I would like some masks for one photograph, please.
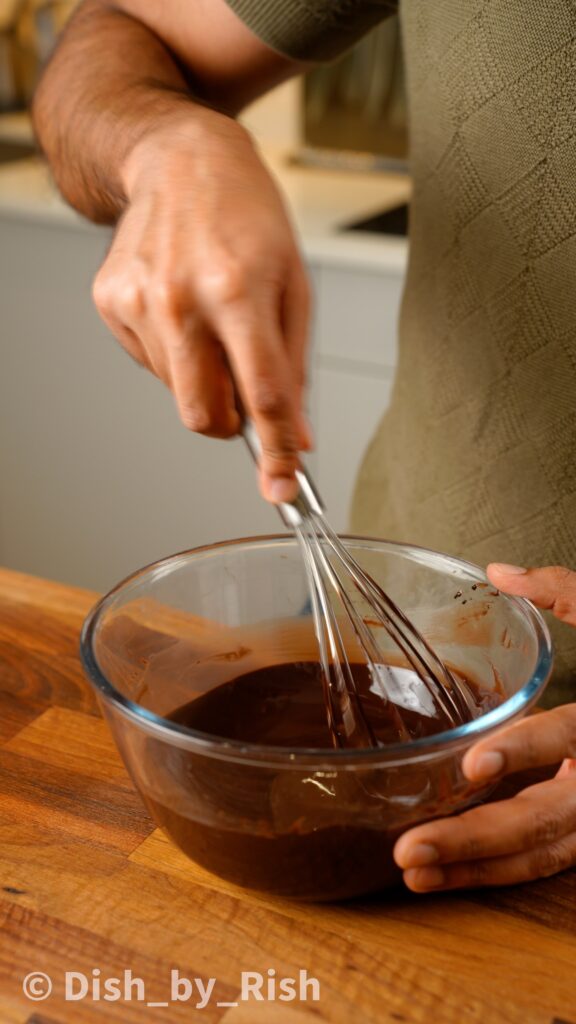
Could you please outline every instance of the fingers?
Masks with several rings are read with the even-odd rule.
[[[294,398],[297,421],[298,440],[300,449],[308,451],[313,447],[313,439],[310,425],[306,416],[304,407],[305,399],[311,304],[311,295],[309,282],[299,257],[295,257],[292,270],[288,278],[283,299],[282,316],[282,327],[286,349],[294,377]]]
[[[415,892],[442,891],[456,889],[511,885],[531,881],[552,875],[576,865],[576,833],[559,841],[528,852],[496,858],[428,868],[411,869],[404,871],[404,881],[408,888]]]
[[[576,704],[560,706],[538,715],[528,717],[481,740],[467,751],[462,764],[464,774],[472,781],[484,781],[494,777],[530,768],[555,764],[566,758],[576,757]]]
[[[415,891],[466,886],[495,885],[524,881],[556,872],[576,863],[576,788],[573,778],[556,779],[528,788],[510,800],[475,808],[455,817],[430,822],[406,832],[396,843],[394,857],[398,865],[404,869],[406,885]]]
[[[555,779],[529,787],[513,798],[496,803],[480,805],[454,817],[436,820],[414,828],[399,838],[394,851],[395,860],[402,868],[413,868],[436,863],[446,864],[495,857],[523,852],[558,840],[576,828],[576,787],[572,779],[561,780]]]
[[[176,281],[156,282],[155,288],[138,285],[135,271],[118,273],[112,260],[101,269],[95,283],[94,295],[99,311],[112,331],[134,358],[151,369],[173,390],[182,421],[189,429],[212,436],[229,437],[239,430],[239,418],[236,408],[233,382],[224,355],[225,351],[247,412],[253,418],[262,443],[261,486],[265,497],[273,501],[291,500],[299,489],[293,473],[297,467],[300,444],[295,406],[297,392],[294,376],[281,334],[279,301],[268,291],[269,301],[256,308],[256,301],[249,296],[233,303],[221,302],[214,324],[218,341],[200,312],[190,312],[191,301]]]
[[[101,315],[132,356],[159,376],[173,390],[181,418],[190,429],[217,437],[234,435],[240,426],[236,405],[238,394],[248,415],[253,419],[261,442],[260,483],[265,497],[275,502],[292,500],[299,490],[294,474],[299,465],[299,451],[311,445],[310,433],[301,410],[305,371],[309,301],[307,279],[279,203],[276,210],[274,195],[254,198],[252,217],[232,204],[227,213],[217,211],[211,199],[188,227],[174,205],[146,191],[136,197],[119,224],[114,242],[96,281],[93,295]],[[269,207],[276,214],[270,219],[262,215]]]
[[[158,376],[173,392],[182,422],[188,429],[213,437],[229,437],[238,433],[239,423],[229,371],[223,359],[222,350],[200,319],[187,312],[187,306],[177,282],[156,283],[155,289],[139,278],[135,266],[119,267],[113,253],[97,274],[93,289],[94,299],[100,314],[114,335],[133,358]]]
[[[290,501],[297,495],[298,485],[294,475],[299,463],[298,453],[300,449],[296,411],[296,392],[293,373],[283,342],[279,321],[279,312],[272,303],[257,308],[254,303],[243,300],[232,305],[222,305],[218,312],[217,326],[246,412],[254,422],[262,447],[260,462],[260,485],[264,497],[273,502]]]
[[[110,273],[108,259],[97,274],[92,287],[93,300],[103,321],[125,350],[136,362],[160,376],[160,370],[153,365],[150,353],[148,353],[138,334],[138,332],[128,325],[138,319],[139,289],[129,280],[124,280],[120,274]]]
[[[510,884],[550,874],[576,863],[576,705],[566,705],[521,721],[475,744],[463,758],[463,771],[472,781],[485,781],[491,777],[532,767],[563,762],[555,779],[528,788],[510,800],[478,807],[452,818],[430,822],[409,831],[398,840],[394,852],[395,860],[405,871],[405,883],[415,891],[485,885]]]
[[[187,429],[210,437],[225,438],[234,436],[240,428],[240,420],[236,407],[233,387],[220,345],[197,316],[173,314],[156,320],[155,333],[162,337],[167,361],[171,389],[175,398],[181,421]]]
[[[527,598],[532,601],[541,608],[549,610],[559,619],[576,626],[576,572],[559,566],[525,569],[500,563],[493,563],[487,566],[487,575],[491,582],[504,592]]]

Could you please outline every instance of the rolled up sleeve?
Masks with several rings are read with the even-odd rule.
[[[396,0],[225,0],[237,15],[266,45],[294,60],[317,62],[330,61],[349,48],[360,38],[397,9]]]

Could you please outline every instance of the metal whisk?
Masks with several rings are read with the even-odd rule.
[[[377,641],[375,634],[355,605],[353,595],[360,596],[370,607],[370,623],[385,629],[409,667],[414,671],[453,727],[470,719],[473,707],[469,693],[434,651],[415,626],[385,592],[355,560],[327,521],[319,494],[308,473],[300,468],[296,474],[300,489],[293,502],[279,504],[277,508],[285,524],[295,532],[302,552],[309,586],[314,625],[318,642],[330,728],[336,744],[343,747],[367,747],[379,745],[362,707],[334,604],[333,594],[346,612],[356,639],[365,658],[371,676],[383,698],[389,701],[391,716],[401,741],[411,738],[398,707],[398,684]],[[246,420],[243,429],[244,438],[255,461],[259,460],[261,446],[253,424]]]

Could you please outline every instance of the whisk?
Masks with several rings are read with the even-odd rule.
[[[343,634],[334,605],[334,598],[343,607],[364,657],[372,679],[384,699],[388,700],[392,719],[400,740],[410,740],[411,736],[398,709],[398,683],[379,645],[375,634],[355,605],[354,598],[360,596],[369,606],[371,624],[385,629],[405,661],[415,673],[453,727],[469,720],[473,709],[470,694],[431,647],[412,622],[351,555],[325,517],[323,502],[307,471],[301,467],[296,473],[300,489],[294,501],[279,504],[277,508],[285,524],[295,532],[302,552],[309,587],[314,626],[318,643],[330,729],[336,746],[367,747],[379,745],[360,701]],[[243,428],[244,439],[255,461],[259,461],[261,447],[254,425],[246,419]]]

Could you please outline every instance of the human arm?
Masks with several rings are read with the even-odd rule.
[[[132,357],[163,380],[173,391],[182,421],[190,430],[225,438],[238,431],[237,396],[256,425],[262,445],[260,476],[262,492],[272,501],[289,500],[297,490],[294,474],[300,450],[310,447],[310,433],[303,411],[310,298],[306,274],[283,202],[248,133],[234,119],[240,109],[274,85],[308,67],[311,60],[331,59],[394,10],[395,0],[257,0],[84,0],[72,19],[40,83],[32,110],[36,130],[62,193],[79,211],[97,221],[118,223],[113,243],[95,282],[94,297],[101,316]]]
[[[266,497],[290,497],[299,449],[308,445],[302,409],[309,298],[306,277],[289,220],[275,185],[262,164],[249,134],[231,116],[259,93],[306,66],[271,50],[246,28],[222,0],[106,3],[87,0],[73,17],[37,91],[33,113],[36,130],[62,193],[79,210],[96,221],[119,222],[110,251],[95,281],[94,296],[102,317],[130,354],[172,388],[184,425],[212,436],[231,436],[239,428],[232,379],[263,441],[262,484]]]
[[[417,892],[468,887],[511,884],[550,875],[576,864],[576,704],[570,704],[524,719],[476,743],[467,753],[463,762],[463,772],[472,781],[483,781],[526,769],[563,763],[554,778],[528,787],[511,799],[479,806],[453,817],[435,820],[409,830],[396,843],[394,855],[409,888]],[[560,567],[551,567],[525,570],[493,564],[487,570],[491,582],[505,592],[528,598],[569,624],[576,626],[576,573]]]

